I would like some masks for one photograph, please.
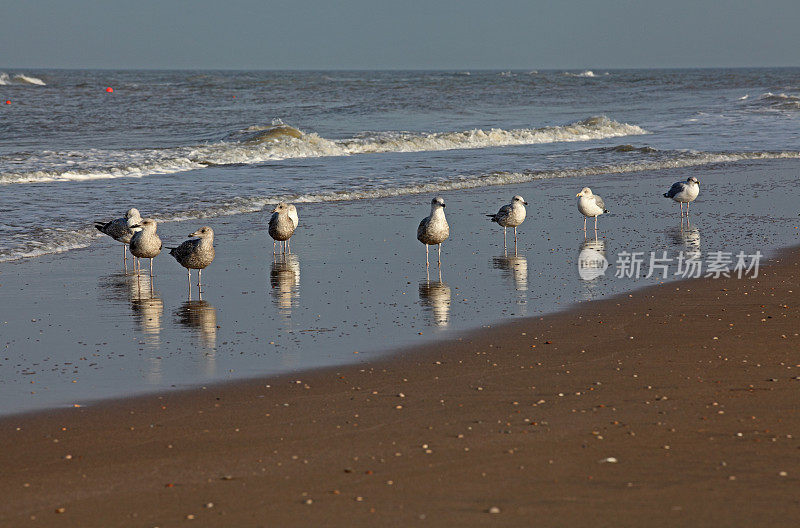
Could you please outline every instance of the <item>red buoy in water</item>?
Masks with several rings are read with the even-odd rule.
[[[5,103],[5,104],[10,105],[11,103],[11,101],[10,100],[6,100]]]
[[[108,86],[105,90],[106,92],[111,93],[114,91],[113,88],[109,87]]]

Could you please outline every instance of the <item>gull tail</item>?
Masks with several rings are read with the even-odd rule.
[[[101,232],[105,233],[105,229],[108,224],[104,222],[100,222],[96,221],[93,226]]]
[[[491,222],[497,222],[497,218],[496,214],[488,214],[485,216],[489,217]]]
[[[605,213],[609,213],[610,211],[606,209],[604,209],[603,212]]]
[[[670,198],[670,197],[669,193],[665,193],[662,195],[666,198]]]

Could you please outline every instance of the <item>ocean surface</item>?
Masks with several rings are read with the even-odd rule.
[[[678,257],[693,255],[707,267],[720,251],[736,260],[736,253],[769,255],[800,240],[797,182],[800,175],[800,69],[405,72],[258,72],[16,71],[0,69],[0,415],[89,403],[102,399],[371,360],[406,346],[444,339],[513,318],[549,314],[575,305],[678,278]],[[203,224],[214,227],[217,258],[203,274],[205,293],[187,292],[186,272],[165,252],[154,260],[155,278],[135,275],[123,265],[120,244],[94,230],[93,221],[118,218],[132,205],[160,221],[158,231],[166,247],[175,246]],[[414,236],[435,194],[444,196],[451,235],[442,247],[443,268],[426,270],[423,249]],[[266,224],[272,205],[282,199],[297,203],[300,219],[290,255],[273,255]],[[517,250],[503,248],[502,229],[485,218],[519,193],[530,203]],[[574,195],[588,184],[612,212],[599,218],[599,232],[584,234]],[[679,218],[677,204],[661,196],[673,182],[698,176],[702,187],[689,221]],[[605,274],[587,281],[578,273],[578,261],[588,248],[606,257],[611,265]],[[614,270],[631,251],[643,256],[642,277],[618,277]],[[650,255],[671,258],[669,272],[646,277]]]
[[[92,220],[117,218],[133,204],[147,200],[146,214],[163,222],[259,211],[283,199],[298,203],[350,200],[549,179],[682,167],[698,167],[740,160],[800,157],[800,69],[777,69],[538,71],[259,72],[243,71],[138,71],[0,70],[0,262],[85,247],[101,236],[92,226]]]

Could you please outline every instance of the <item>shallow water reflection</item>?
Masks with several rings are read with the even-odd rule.
[[[187,300],[175,312],[176,322],[192,331],[199,336],[205,348],[212,350],[216,348],[217,326],[217,315],[215,307],[207,301],[201,300]],[[213,353],[211,357],[213,360]]]
[[[510,256],[506,255],[493,257],[492,262],[492,268],[500,270],[503,277],[512,281],[516,291],[528,291],[528,262],[525,256],[515,254]]]
[[[438,281],[424,280],[419,283],[419,291],[420,303],[423,308],[423,312],[428,315],[431,323],[436,326],[445,327],[449,324],[449,317],[451,302],[451,288],[445,283],[441,281],[441,274]]]
[[[680,248],[684,248],[686,258],[694,258],[698,259],[702,257],[701,246],[701,236],[698,227],[694,224],[690,224],[689,219],[681,219],[680,225],[670,228],[666,233],[671,244]]]
[[[163,326],[162,320],[164,308],[163,300],[155,289],[155,285],[150,276],[144,275],[132,280],[131,297],[131,306],[138,329],[144,334],[146,343],[153,348],[160,346],[160,336]]]
[[[293,254],[283,254],[276,256],[271,265],[269,278],[270,286],[270,294],[282,314],[289,316],[291,315],[292,308],[296,306],[299,298],[300,274],[300,264],[297,255]]]

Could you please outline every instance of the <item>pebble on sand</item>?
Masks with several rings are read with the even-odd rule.
[[[488,507],[487,513],[492,514],[498,514],[500,513],[500,509],[498,507],[494,506],[493,506],[489,508]]]

